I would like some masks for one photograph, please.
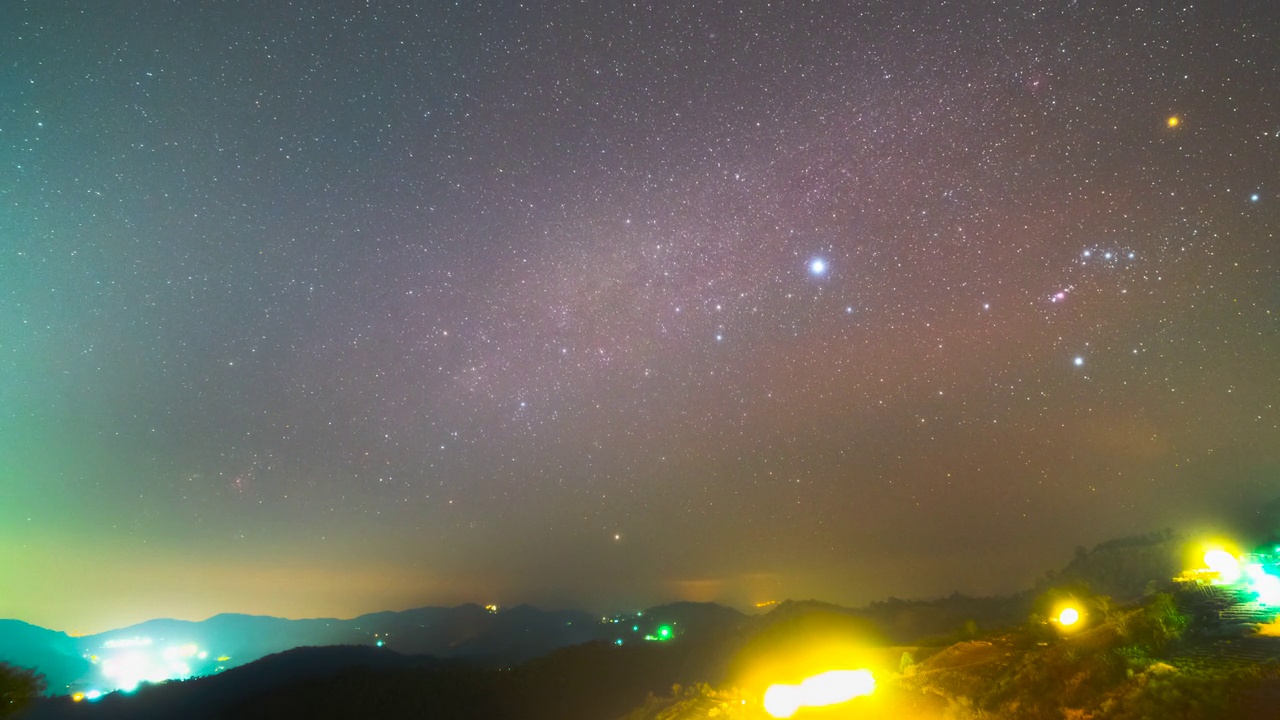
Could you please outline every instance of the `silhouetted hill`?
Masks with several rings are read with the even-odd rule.
[[[854,612],[874,625],[885,641],[895,644],[934,644],[940,642],[952,642],[967,635],[1018,625],[1026,619],[1032,604],[1032,593],[1026,592],[1008,596],[972,597],[958,593],[932,600],[904,600],[893,598],[873,603]]]
[[[714,603],[684,601],[654,607],[645,611],[645,615],[675,625],[688,631],[703,633],[719,632],[728,629],[734,629],[742,625],[749,617],[735,609]]]
[[[846,614],[854,612],[855,609],[813,599],[803,600],[793,600],[787,599],[775,606],[763,616],[774,622],[780,621],[793,616],[822,612]]]
[[[90,670],[90,663],[82,656],[80,640],[61,632],[53,631],[16,620],[0,620],[0,662],[6,662],[23,667],[37,668],[45,676],[54,692],[61,686],[54,685],[55,679],[64,685],[72,679],[82,676]]]
[[[760,631],[801,618],[823,615],[848,618],[862,623],[865,633],[883,643],[900,645],[941,643],[953,635],[1011,627],[1025,621],[1031,606],[1031,592],[1026,592],[1008,596],[973,597],[955,593],[947,597],[928,600],[904,600],[895,598],[874,602],[862,608],[850,608],[814,600],[785,601],[753,621],[753,628]]]
[[[1048,588],[1068,586],[1088,589],[1091,594],[1111,596],[1117,602],[1135,601],[1165,586],[1171,578],[1181,572],[1185,540],[1169,530],[1124,537],[1100,543],[1091,550],[1078,548],[1074,557],[1060,570],[1047,572],[1035,589],[1007,596],[975,597],[954,593],[946,597],[928,600],[904,600],[895,598],[874,602],[862,608],[848,608],[816,600],[784,601],[761,618],[761,627],[783,622],[792,617],[824,613],[854,616],[868,621],[883,641],[895,644],[933,644],[961,640],[966,635],[1019,625],[1028,617],[1034,597]]]
[[[52,694],[93,689],[99,682],[89,656],[109,656],[111,645],[135,644],[156,655],[168,648],[195,645],[205,656],[189,658],[192,673],[200,675],[243,664],[296,647],[332,645],[383,645],[406,654],[477,658],[496,665],[510,665],[542,655],[554,649],[605,637],[595,617],[576,611],[545,612],[526,606],[494,613],[474,604],[451,608],[420,608],[406,611],[374,613],[351,619],[292,619],[224,613],[200,622],[158,619],[89,636],[72,637],[17,621],[0,621],[0,659],[24,667],[32,667],[46,676]]]
[[[152,720],[175,718],[197,720],[307,717],[312,718],[406,718],[513,720],[583,720],[618,717],[650,693],[665,691],[675,683],[693,681],[706,674],[689,660],[694,644],[652,643],[621,647],[600,641],[566,648],[509,670],[484,667],[465,661],[403,656],[390,651],[365,647],[299,648],[211,677],[144,687],[134,695],[114,694],[96,703],[75,703],[65,697],[39,702],[25,720],[68,720],[74,718]]]
[[[1168,530],[1119,538],[1098,544],[1091,551],[1079,546],[1073,558],[1061,571],[1047,573],[1037,587],[1076,585],[1085,587],[1094,594],[1109,596],[1118,601],[1135,600],[1153,592],[1183,570],[1185,539]]]
[[[904,688],[945,701],[952,717],[1038,720],[1042,718],[1092,718],[1096,720],[1139,720],[1147,718],[1270,720],[1280,715],[1280,638],[1241,636],[1229,641],[1204,635],[1171,594],[1155,594],[1141,604],[1094,617],[1091,624],[1074,632],[1061,632],[1050,623],[1029,623],[1013,631],[958,643],[907,669],[900,683]]]
[[[386,649],[363,646],[298,647],[210,677],[143,687],[135,694],[112,693],[96,703],[74,703],[67,697],[53,698],[38,704],[28,715],[29,719],[87,717],[106,719],[121,718],[205,718],[230,717],[231,708],[248,703],[279,688],[307,680],[326,682],[346,669],[359,668],[382,672],[404,668],[435,669],[456,665],[461,668],[462,662],[419,656],[406,656]]]

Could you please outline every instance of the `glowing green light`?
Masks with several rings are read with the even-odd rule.
[[[667,641],[676,638],[674,626],[669,624],[660,625],[650,634],[646,634],[643,638],[647,641]],[[639,625],[634,625],[633,631],[639,632]]]
[[[1280,577],[1266,573],[1262,565],[1254,563],[1246,566],[1244,574],[1247,580],[1249,588],[1258,595],[1257,601],[1263,605],[1274,606],[1280,605]]]

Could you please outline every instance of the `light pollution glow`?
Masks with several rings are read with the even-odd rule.
[[[872,694],[876,686],[875,678],[868,669],[854,670],[831,670],[807,678],[797,685],[781,683],[768,686],[762,702],[767,713],[776,718],[789,718],[802,708],[831,706]]]

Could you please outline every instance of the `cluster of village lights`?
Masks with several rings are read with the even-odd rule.
[[[1226,550],[1219,548],[1212,548],[1203,555],[1204,565],[1212,576],[1211,583],[1216,585],[1231,586],[1240,586],[1256,594],[1259,603],[1269,606],[1280,606],[1280,578],[1267,572],[1262,564],[1257,562],[1246,562]]]

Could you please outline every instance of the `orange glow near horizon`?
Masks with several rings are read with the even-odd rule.
[[[471,601],[470,594],[451,594],[432,578],[407,574],[394,565],[364,565],[340,559],[310,564],[299,558],[228,561],[195,561],[163,550],[122,560],[114,559],[106,551],[86,550],[77,556],[40,547],[8,565],[0,561],[0,571],[22,594],[0,592],[0,604],[6,607],[5,615],[57,631],[70,626],[80,635],[90,635],[159,617],[196,621],[227,612],[297,618],[320,617],[352,617],[381,609],[400,610],[429,603],[454,604]],[[80,587],[93,588],[93,592],[66,592],[66,586],[50,580],[44,567],[64,567]]]

